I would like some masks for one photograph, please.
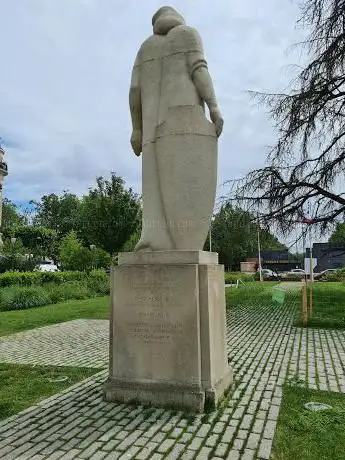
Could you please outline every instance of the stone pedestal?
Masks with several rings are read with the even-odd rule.
[[[123,253],[119,255],[119,265],[111,270],[111,309],[109,378],[105,384],[104,393],[105,399],[109,401],[135,401],[170,406],[200,412],[204,410],[206,404],[213,407],[232,382],[232,373],[227,361],[225,311],[224,276],[223,266],[219,265],[217,254],[200,251],[180,251],[162,251],[131,253]]]

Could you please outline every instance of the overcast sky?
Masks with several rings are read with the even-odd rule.
[[[5,196],[16,201],[27,201],[51,192],[60,193],[65,189],[80,194],[87,191],[97,175],[108,176],[111,170],[124,177],[128,184],[140,193],[141,161],[132,154],[129,142],[131,128],[128,104],[128,91],[132,64],[139,46],[151,32],[151,16],[163,2],[151,0],[0,0],[0,54],[1,60],[0,83],[0,134],[3,138],[9,170],[4,188]],[[275,140],[271,124],[263,109],[258,109],[245,91],[250,90],[275,91],[283,90],[291,79],[292,71],[289,66],[298,62],[298,55],[286,51],[300,37],[294,26],[299,13],[296,0],[177,0],[170,3],[185,16],[188,24],[196,27],[201,34],[220,106],[225,120],[224,131],[219,147],[219,185],[227,179],[240,177],[250,169],[263,165],[267,146]]]

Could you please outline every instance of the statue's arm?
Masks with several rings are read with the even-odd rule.
[[[129,94],[129,102],[132,124],[132,129],[131,144],[134,152],[138,157],[142,150],[142,115],[141,92],[140,84],[139,65],[139,59],[138,55],[134,64],[132,73],[130,89]]]
[[[190,50],[187,55],[187,63],[189,70],[190,76],[200,97],[207,105],[210,113],[211,120],[215,125],[217,136],[220,136],[223,126],[223,119],[220,112],[217,101],[212,80],[208,70],[207,63],[205,59],[201,38],[197,31],[194,29],[190,29],[188,40],[188,43]]]

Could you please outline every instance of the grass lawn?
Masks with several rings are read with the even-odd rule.
[[[345,395],[341,394],[309,390],[285,385],[283,393],[283,398],[271,458],[275,460],[343,460],[345,456]],[[317,412],[312,412],[304,409],[303,405],[311,401],[325,403],[331,405],[333,409]]]
[[[308,327],[333,328],[345,328],[345,283],[339,282],[315,282],[313,285],[313,313],[308,322]],[[296,319],[296,325],[301,326],[300,310]],[[309,289],[308,291],[308,300],[309,298]]]
[[[52,395],[61,391],[75,383],[86,378],[99,371],[99,369],[64,367],[36,366],[9,364],[0,364],[0,420],[8,417]],[[67,382],[53,383],[49,382],[49,378],[59,376],[68,376],[69,378]]]
[[[261,283],[256,281],[254,282],[248,282],[244,284],[240,284],[239,287],[226,287],[226,303],[228,307],[246,306],[250,307],[262,305],[271,305],[275,304],[272,300],[273,288],[275,286],[279,286],[279,283],[267,281]],[[290,302],[295,302],[299,300],[299,291],[293,290],[286,292],[285,301]]]
[[[109,315],[109,297],[96,297],[91,299],[81,300],[73,300],[62,303],[23,310],[0,312],[0,336],[7,335],[22,331],[52,324],[68,321],[75,319],[108,319]]]

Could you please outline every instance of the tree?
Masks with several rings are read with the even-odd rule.
[[[254,94],[260,102],[266,104],[278,131],[278,139],[268,156],[268,166],[251,172],[245,178],[237,183],[230,198],[238,203],[246,204],[249,211],[260,211],[267,222],[277,222],[282,231],[287,232],[302,218],[309,206],[314,223],[323,231],[345,212],[345,195],[341,189],[341,183],[344,179],[345,141],[345,0],[305,0],[301,10],[300,24],[311,32],[302,45],[310,61],[292,83],[290,90],[287,94]]]
[[[113,173],[108,181],[102,177],[98,177],[96,181],[96,187],[90,190],[88,195],[84,196],[82,200],[80,215],[81,223],[79,235],[81,235],[85,245],[95,244],[111,254],[119,251],[131,235],[137,228],[139,224],[141,215],[140,203],[136,194],[130,189],[125,189],[125,181]]]
[[[29,250],[24,246],[22,242],[19,238],[14,241],[7,237],[4,241],[4,246],[2,250],[2,255],[0,258],[0,273],[8,271],[33,271],[39,261],[36,257],[31,257],[29,254]]]
[[[80,215],[81,200],[74,194],[64,191],[61,197],[55,194],[44,195],[39,202],[32,202],[36,207],[36,213],[34,219],[34,225],[52,229],[56,232],[59,238],[61,238],[73,230],[78,230]]]
[[[2,229],[10,228],[11,227],[17,225],[22,225],[24,222],[24,218],[25,217],[20,214],[16,205],[8,199],[5,198],[3,201],[2,212]]]
[[[84,247],[76,232],[72,231],[62,239],[59,250],[60,260],[64,269],[69,270],[78,270],[85,271],[97,268],[106,268],[110,266],[111,258],[108,253],[100,248],[94,247],[91,249]]]
[[[240,262],[245,260],[249,257],[257,256],[257,236],[258,226],[252,215],[242,209],[233,207],[230,203],[226,203],[220,210],[212,224],[212,250],[219,253],[219,261],[231,270],[238,270],[240,267]],[[263,250],[267,249],[284,248],[284,246],[278,241],[276,237],[267,230],[269,229],[259,226],[261,246]],[[207,249],[209,241],[207,239],[205,249]]]
[[[337,223],[336,227],[334,231],[329,239],[329,242],[340,243],[345,244],[345,223]]]
[[[122,252],[133,252],[135,247],[138,242],[140,238],[141,230],[139,227],[134,233],[130,235],[129,239],[127,240],[121,249]]]
[[[82,244],[77,235],[76,232],[72,231],[64,237],[61,242],[59,250],[59,258],[64,269],[69,270],[80,270],[80,261],[78,261],[78,257],[80,254],[83,248]]]
[[[21,225],[19,226],[15,226],[5,229],[4,236],[8,238],[14,237],[20,240],[29,251],[35,255],[42,257],[50,257],[56,260],[57,250],[56,244],[57,242],[57,235],[56,231],[48,228],[35,226],[27,226]]]

